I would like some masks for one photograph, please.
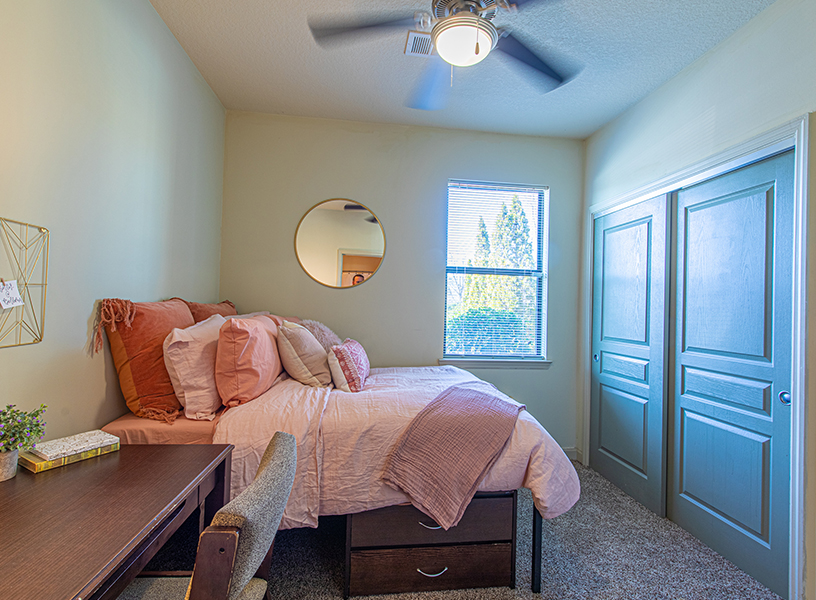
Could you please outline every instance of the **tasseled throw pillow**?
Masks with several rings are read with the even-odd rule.
[[[137,416],[173,422],[181,411],[181,406],[176,396],[164,362],[163,349],[164,341],[174,328],[185,328],[195,324],[192,315],[186,304],[180,298],[162,302],[138,303],[120,299],[103,299],[100,305],[100,321],[97,329],[96,348],[98,352],[102,348],[101,329],[105,329],[110,345],[113,361],[118,374],[121,388],[128,407]]]
[[[173,298],[184,301],[191,313],[196,323],[201,322],[216,314],[226,317],[237,315],[237,311],[234,304],[228,300],[223,301],[219,303],[202,303],[192,302],[179,298]]]

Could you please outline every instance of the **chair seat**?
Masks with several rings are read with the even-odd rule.
[[[179,600],[184,599],[190,582],[190,577],[163,577],[159,578],[149,577],[141,577],[134,580],[123,592],[117,600]],[[262,600],[267,588],[267,582],[258,578],[252,578],[237,600]]]

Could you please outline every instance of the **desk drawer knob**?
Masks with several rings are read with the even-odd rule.
[[[436,574],[429,574],[422,571],[421,569],[417,568],[417,571],[424,576],[431,578],[439,577],[441,575],[445,573],[448,569],[446,566],[443,570]]]

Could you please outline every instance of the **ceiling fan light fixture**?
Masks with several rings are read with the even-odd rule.
[[[431,33],[434,47],[441,58],[452,65],[461,67],[472,66],[482,61],[495,46],[498,40],[498,33],[496,27],[488,20],[477,15],[469,13],[459,13],[441,19],[434,27]]]

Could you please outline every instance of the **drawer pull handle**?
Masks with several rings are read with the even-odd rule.
[[[441,525],[432,526],[424,524],[423,522],[419,521],[419,524],[427,529],[434,530],[442,529]]]
[[[432,578],[440,576],[448,570],[448,567],[445,567],[443,570],[436,574],[429,574],[422,571],[421,569],[417,568],[417,571],[424,576]]]

